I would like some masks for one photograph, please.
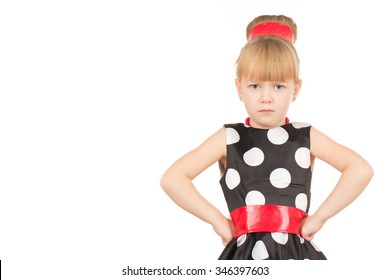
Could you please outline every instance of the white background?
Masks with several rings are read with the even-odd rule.
[[[351,205],[328,222],[314,240],[330,260],[321,264],[305,263],[266,263],[273,268],[273,277],[318,274],[322,277],[388,275],[384,259],[389,253],[387,224],[389,196],[387,163],[389,155],[386,133],[388,126],[388,66],[390,62],[388,33],[390,25],[387,1],[180,1],[176,0],[124,1],[41,1],[1,1],[0,8],[0,255],[3,279],[126,279],[121,268],[143,266],[153,268],[164,265],[195,267],[213,267],[222,263],[216,261],[224,246],[211,227],[176,206],[159,187],[159,179],[173,161],[198,145],[225,123],[244,121],[246,113],[236,94],[234,83],[235,61],[245,41],[245,29],[248,22],[260,14],[284,14],[293,18],[298,26],[297,50],[301,61],[302,89],[288,116],[293,121],[308,122],[337,141],[357,151],[371,163],[376,173],[367,190]],[[322,202],[337,181],[339,173],[317,161],[313,176],[311,213]],[[201,193],[228,216],[227,208],[219,184],[219,172],[216,164],[197,178],[195,183]],[[227,265],[242,265],[239,261]]]

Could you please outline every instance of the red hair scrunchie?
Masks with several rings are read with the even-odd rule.
[[[294,42],[294,36],[293,32],[289,26],[276,22],[266,22],[257,25],[252,29],[249,35],[249,39],[252,39],[259,36],[277,36],[286,40],[287,40],[292,43]]]

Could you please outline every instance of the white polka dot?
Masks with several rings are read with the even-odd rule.
[[[245,153],[243,157],[244,160],[246,164],[247,164],[250,166],[257,166],[261,164],[264,160],[264,154],[260,148],[255,147],[245,152]]]
[[[310,241],[311,245],[313,245],[314,249],[319,252],[321,252],[321,251],[317,245],[312,241]]]
[[[260,241],[257,241],[253,249],[252,250],[252,258],[256,260],[260,260],[265,259],[269,257],[269,254],[267,249],[263,241],[259,240]]]
[[[235,129],[231,128],[227,127],[229,128],[226,128],[226,144],[228,145],[233,144],[239,142],[240,138],[239,134]]]
[[[228,188],[232,190],[233,189],[239,185],[240,181],[240,176],[238,172],[234,169],[231,168],[227,170],[225,180],[228,187]]]
[[[246,240],[247,236],[247,234],[244,234],[240,235],[237,239],[237,247],[241,246]]]
[[[247,206],[248,205],[264,205],[265,203],[265,199],[264,195],[261,192],[257,191],[250,191],[246,196],[245,201]]]
[[[270,181],[273,186],[277,188],[284,188],[288,187],[291,182],[291,176],[288,170],[287,170],[283,168],[278,168],[278,169],[273,170],[270,176]]]
[[[292,126],[297,129],[301,128],[308,127],[311,125],[306,123],[300,122],[292,122]]]
[[[301,193],[296,196],[295,201],[296,208],[300,209],[306,212],[307,210],[307,204],[308,200],[307,199],[307,195],[303,193]]]
[[[305,240],[303,237],[299,236],[298,236],[301,244],[302,244],[306,241]]]
[[[267,136],[270,142],[276,145],[280,145],[285,143],[288,139],[289,136],[287,131],[284,128],[280,127],[275,127],[277,128],[270,129],[267,134]]]
[[[310,167],[310,151],[309,149],[305,147],[298,148],[295,154],[295,159],[298,165],[303,168],[306,169]]]
[[[287,243],[289,235],[287,234],[289,233],[277,232],[273,232],[272,231],[271,236],[274,240],[276,242],[280,244],[285,245]]]

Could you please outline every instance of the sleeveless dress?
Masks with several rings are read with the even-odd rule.
[[[220,182],[230,213],[241,206],[258,205],[280,205],[294,207],[302,210],[307,213],[310,205],[310,189],[312,173],[310,163],[310,125],[303,123],[293,122],[271,129],[262,129],[250,127],[247,123],[228,124],[224,125],[226,130],[227,160],[225,171]],[[282,260],[295,259],[299,260],[308,259],[326,259],[326,257],[314,243],[310,242],[295,234],[280,232],[253,232],[243,234],[233,239],[225,248],[219,258],[221,260]]]

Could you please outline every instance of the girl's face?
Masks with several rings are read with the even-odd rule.
[[[236,79],[237,90],[241,101],[243,101],[247,112],[250,118],[251,127],[266,129],[274,128],[285,124],[285,118],[289,108],[290,103],[297,97],[300,87],[300,82],[294,82],[293,80],[289,80],[282,82],[265,81],[261,82],[257,82],[251,81],[243,77],[241,80]]]

